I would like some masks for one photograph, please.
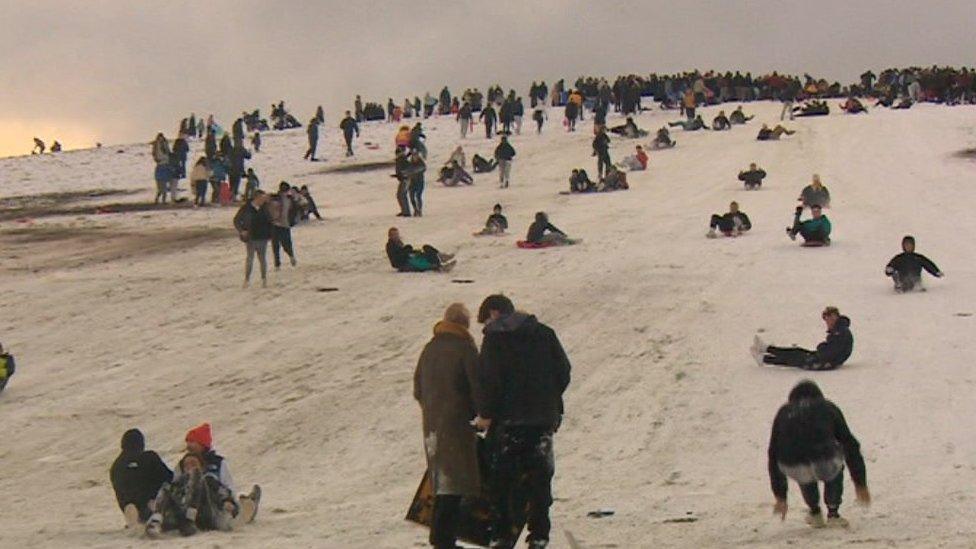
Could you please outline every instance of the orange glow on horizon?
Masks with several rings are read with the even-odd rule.
[[[83,125],[75,121],[66,122],[62,120],[37,119],[33,120],[10,119],[2,118],[0,122],[0,157],[29,155],[34,145],[33,138],[37,137],[43,141],[48,149],[56,139],[62,146],[63,150],[94,148],[97,139],[93,137],[96,133],[94,129]]]

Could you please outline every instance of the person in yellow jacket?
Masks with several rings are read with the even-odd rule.
[[[690,121],[694,119],[696,114],[697,101],[693,89],[689,88],[685,90],[682,100],[682,104],[687,118]]]
[[[573,90],[570,94],[568,100],[576,105],[579,118],[580,121],[584,120],[583,111],[583,97],[582,93],[578,90]]]

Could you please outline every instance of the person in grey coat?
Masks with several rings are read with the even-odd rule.
[[[480,387],[477,374],[478,350],[469,332],[470,314],[463,304],[457,303],[448,306],[443,320],[434,325],[434,336],[421,353],[414,377],[414,395],[422,409],[424,442],[430,476],[435,496],[429,543],[436,548],[455,548],[461,500],[463,496],[472,496],[480,493],[481,482],[478,464],[476,432],[472,422],[476,420],[476,401],[480,401]]]

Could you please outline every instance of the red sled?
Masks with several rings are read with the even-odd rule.
[[[542,242],[535,242],[535,243],[522,240],[518,240],[516,244],[518,248],[525,249],[540,249],[544,248],[553,247],[557,245],[557,243],[552,241]]]

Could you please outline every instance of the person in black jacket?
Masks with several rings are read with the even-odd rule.
[[[723,215],[713,214],[710,220],[710,229],[706,236],[709,238],[717,238],[716,229],[720,231],[726,236],[737,236],[751,229],[751,223],[747,215],[739,210],[739,204],[734,201],[730,203],[729,212]]]
[[[312,118],[309,122],[307,129],[307,134],[309,146],[303,158],[312,161],[317,161],[315,156],[319,134],[319,124],[317,118]]]
[[[762,185],[762,181],[767,175],[765,171],[757,167],[756,163],[751,163],[747,171],[740,171],[738,177],[739,180],[744,182],[745,188],[748,190],[758,189]]]
[[[483,121],[485,128],[486,138],[491,140],[494,128],[497,121],[497,115],[495,109],[489,102],[479,115],[479,119]]]
[[[245,161],[251,158],[251,153],[240,144],[235,143],[228,158],[228,176],[230,187],[232,200],[237,201],[240,188],[241,179],[245,173]]]
[[[713,120],[712,125],[712,129],[718,131],[727,130],[731,129],[731,124],[729,118],[725,114],[723,109]]]
[[[340,123],[340,129],[342,130],[346,145],[346,156],[353,156],[352,143],[354,133],[355,137],[359,138],[359,126],[356,120],[351,116],[350,111],[345,111],[345,118]]]
[[[272,226],[271,217],[266,206],[270,196],[263,191],[256,190],[253,198],[242,206],[234,217],[234,226],[238,230],[240,238],[246,245],[247,253],[246,257],[244,287],[248,287],[255,255],[258,257],[263,288],[267,285],[267,251],[268,243],[272,236]]]
[[[484,396],[474,423],[477,428],[490,428],[489,436],[492,446],[490,485],[495,516],[492,531],[492,547],[512,547],[516,541],[511,531],[511,501],[527,502],[528,547],[546,547],[550,532],[549,509],[552,503],[551,483],[555,470],[553,438],[560,425],[564,411],[562,396],[569,384],[571,367],[568,357],[554,331],[531,315],[515,311],[512,301],[503,295],[491,295],[484,300],[479,309],[478,321],[485,325],[478,370]]]
[[[758,363],[794,367],[810,370],[831,370],[839,367],[852,355],[854,339],[850,329],[850,319],[846,316],[841,315],[837,307],[827,306],[821,315],[827,327],[827,336],[824,342],[818,344],[815,351],[808,350],[798,347],[784,347],[768,346],[756,335],[752,352]]]
[[[497,162],[499,169],[499,176],[500,188],[508,188],[510,184],[511,171],[512,161],[516,155],[514,148],[508,141],[507,137],[502,136],[499,143],[494,152],[494,158]]]
[[[847,521],[839,516],[843,486],[843,470],[846,463],[855,486],[858,501],[867,506],[871,499],[866,480],[866,469],[859,443],[848,427],[841,411],[834,403],[825,399],[819,387],[813,381],[803,380],[790,391],[788,402],[779,409],[774,421],[768,449],[768,469],[772,491],[775,497],[774,513],[784,519],[788,509],[787,499],[788,477],[799,483],[803,498],[809,509],[807,521],[812,527],[835,526],[847,526]],[[826,524],[821,512],[818,482],[824,482],[824,501],[828,510]]]
[[[568,235],[550,223],[546,212],[537,212],[535,215],[535,221],[531,224],[526,237],[527,242],[535,244],[542,244],[552,242],[558,244],[568,243],[569,240]]]
[[[129,528],[135,527],[138,523],[147,521],[152,513],[149,504],[155,497],[163,484],[172,481],[173,473],[164,463],[156,452],[145,450],[145,436],[137,429],[130,429],[124,433],[121,439],[121,452],[110,467],[110,479],[119,507],[123,511]]]
[[[597,157],[597,164],[598,178],[601,182],[606,174],[607,169],[612,165],[609,152],[610,140],[605,128],[601,127],[592,141],[593,155]]]
[[[180,134],[173,142],[172,153],[177,169],[177,176],[180,180],[186,177],[186,163],[189,150],[189,146],[184,134]]]
[[[908,235],[903,238],[902,245],[903,252],[892,258],[885,267],[885,274],[893,279],[896,292],[908,292],[920,286],[922,268],[932,275],[938,278],[944,276],[941,270],[929,259],[923,255],[915,253],[915,240],[913,236]]]
[[[493,213],[488,217],[484,227],[480,233],[474,233],[477,235],[503,235],[508,228],[508,223],[507,219],[502,213],[502,206],[499,204],[494,204]]]

